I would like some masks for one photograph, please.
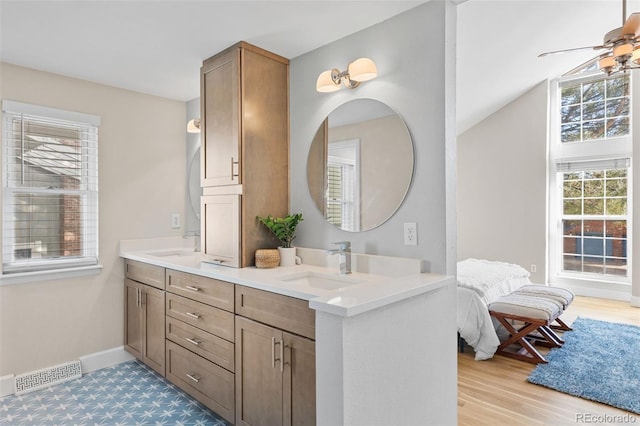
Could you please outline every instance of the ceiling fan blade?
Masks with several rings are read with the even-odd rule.
[[[631,35],[636,36],[640,35],[640,11],[635,13],[631,14],[624,24],[622,28],[621,35]]]
[[[564,53],[583,50],[599,50],[604,48],[608,47],[603,45],[598,45],[596,46],[590,46],[574,48],[546,52],[539,54],[538,57],[542,57],[551,55]]]

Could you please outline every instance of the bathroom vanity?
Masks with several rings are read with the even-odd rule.
[[[194,253],[189,242],[169,239],[121,241],[120,254],[126,265],[148,266],[158,280],[158,268],[164,271],[164,315],[147,317],[146,329],[158,330],[158,322],[164,320],[165,338],[165,377],[229,421],[236,424],[317,424],[321,425],[358,424],[456,424],[456,372],[455,283],[452,277],[422,272],[424,267],[420,260],[352,254],[352,275],[338,274],[337,256],[329,256],[325,250],[297,248],[302,265],[264,269],[252,267],[236,269],[202,262],[201,253]],[[125,282],[144,285],[145,277],[131,278],[129,273]],[[146,363],[142,350],[127,348],[133,355]],[[137,290],[124,300],[127,307],[136,301]],[[137,311],[125,307],[126,317]],[[140,295],[141,304],[150,299]]]

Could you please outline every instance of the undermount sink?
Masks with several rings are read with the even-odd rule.
[[[333,290],[364,282],[363,280],[354,278],[353,277],[334,274],[327,274],[311,271],[306,271],[304,272],[294,273],[280,277],[280,280],[294,284],[298,284],[320,289]]]
[[[195,251],[181,250],[169,250],[167,251],[149,252],[148,255],[159,257],[178,256],[188,256],[192,255]]]

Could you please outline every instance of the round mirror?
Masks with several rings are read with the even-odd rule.
[[[346,231],[357,232],[372,229],[386,222],[395,212],[404,200],[412,179],[414,164],[414,154],[412,141],[406,125],[400,116],[384,103],[371,99],[358,99],[346,103],[335,109],[320,125],[311,144],[307,165],[307,178],[311,197],[328,222]]]

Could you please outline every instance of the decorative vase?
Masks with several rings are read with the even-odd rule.
[[[296,248],[294,247],[287,248],[281,247],[277,247],[280,255],[280,266],[286,267],[289,266],[296,266]]]

